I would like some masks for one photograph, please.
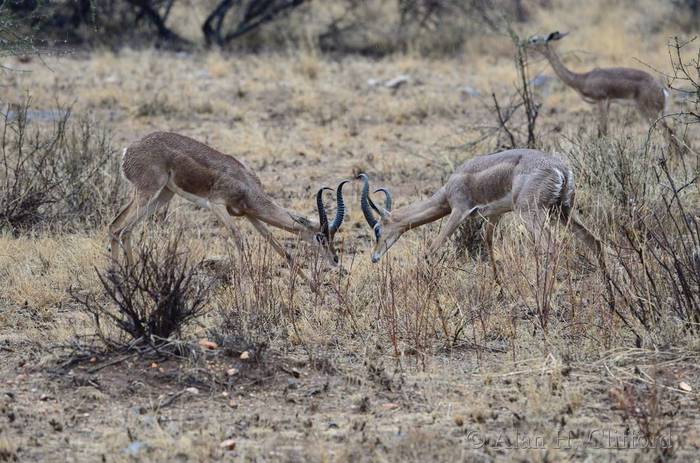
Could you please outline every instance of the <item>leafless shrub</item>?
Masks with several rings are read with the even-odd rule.
[[[672,163],[664,158],[653,160],[639,155],[646,152],[642,147],[632,145],[628,140],[621,139],[616,141],[578,142],[570,155],[578,180],[579,190],[596,191],[596,200],[590,213],[598,217],[598,223],[607,223],[611,229],[608,240],[615,269],[609,277],[621,310],[618,314],[637,336],[637,342],[642,343],[640,328],[650,338],[659,341],[669,333],[664,327],[675,326],[682,331],[697,333],[700,320],[700,276],[697,271],[697,258],[700,241],[696,206],[693,199],[697,193],[697,175],[686,159],[676,160]]]
[[[625,436],[618,436],[618,445],[641,450],[647,453],[653,453],[657,457],[655,461],[668,461],[673,457],[678,443],[674,441],[672,431],[672,418],[679,413],[679,405],[674,401],[664,397],[664,392],[657,382],[656,371],[654,371],[653,383],[635,382],[624,384],[610,389],[609,394],[616,407],[620,412],[627,429]],[[633,431],[635,427],[639,429],[639,436]]]
[[[113,263],[114,267],[106,272],[96,271],[108,302],[97,300],[93,295],[81,295],[77,290],[71,290],[71,295],[80,308],[92,317],[98,337],[109,347],[122,348],[128,344],[139,344],[156,348],[168,342],[171,336],[179,336],[186,325],[205,313],[209,288],[199,277],[201,263],[191,265],[186,254],[178,249],[178,239],[171,239],[162,246],[152,243],[141,247],[136,264],[132,267],[122,264]],[[115,327],[118,334],[113,333]]]
[[[536,126],[540,105],[536,100],[530,84],[529,69],[527,55],[527,48],[524,41],[509,27],[508,31],[510,35],[515,48],[514,57],[514,62],[519,81],[513,94],[505,106],[498,99],[495,93],[492,93],[493,106],[491,111],[495,114],[498,125],[496,132],[497,137],[496,143],[499,148],[514,148],[526,146],[530,148],[535,148],[537,144]]]
[[[318,36],[318,43],[321,50],[329,52],[344,53],[356,53],[371,56],[380,56],[399,51],[413,50],[426,55],[448,55],[460,50],[474,35],[488,31],[492,32],[498,29],[497,22],[504,17],[511,17],[510,1],[471,0],[467,1],[451,0],[402,0],[395,2],[372,2],[353,0],[345,0],[346,7],[343,12],[332,20]]]
[[[666,162],[662,160],[653,170],[655,180],[662,186],[655,203],[638,209],[639,216],[636,220],[622,225],[622,239],[615,243],[615,251],[624,276],[623,280],[614,281],[617,291],[635,317],[649,332],[658,333],[658,329],[668,322],[668,314],[673,314],[682,328],[696,334],[700,331],[700,275],[697,263],[700,246],[700,230],[697,214],[682,191],[694,184],[695,179],[681,184],[672,175]]]
[[[81,229],[102,223],[118,197],[122,183],[118,170],[118,159],[111,146],[109,133],[96,127],[88,118],[74,120],[69,108],[58,108],[54,110],[33,109],[28,99],[21,105],[11,108],[1,115],[0,140],[0,228],[8,230],[15,234],[39,228],[56,227],[72,229]]]
[[[273,21],[286,12],[294,9],[303,4],[306,0],[249,0],[245,1],[231,0],[221,0],[207,17],[202,27],[206,45],[216,44],[222,46],[258,28],[264,24]],[[226,16],[233,10],[233,25],[228,32],[224,29]]]
[[[687,40],[683,40],[675,36],[673,40],[669,45],[669,52],[671,64],[673,70],[670,76],[670,87],[684,96],[685,109],[675,116],[681,122],[687,125],[696,124],[700,123],[700,47],[694,57],[690,59],[684,59],[684,54],[697,38],[697,37]]]
[[[15,2],[4,2],[0,4],[0,58],[11,56],[22,55],[28,53],[32,54],[36,52],[34,45],[32,34],[30,32],[21,30],[17,24],[22,21],[18,16],[17,10],[20,5],[15,4]],[[5,69],[0,63],[0,70]]]

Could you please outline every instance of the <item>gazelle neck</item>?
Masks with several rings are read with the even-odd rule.
[[[567,85],[577,90],[581,85],[581,79],[582,75],[569,70],[562,62],[558,55],[550,46],[546,46],[542,52],[559,78]]]
[[[306,218],[302,215],[290,210],[283,208],[272,200],[268,198],[256,207],[257,208],[249,213],[269,225],[298,235],[305,233],[314,233],[320,228],[319,224]]]
[[[415,202],[409,205],[398,208],[391,213],[391,223],[403,232],[437,220],[443,217],[449,213],[450,209],[444,198],[444,191],[442,188],[429,198]]]

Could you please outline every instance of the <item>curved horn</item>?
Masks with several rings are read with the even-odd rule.
[[[316,196],[316,200],[319,217],[320,229],[324,234],[328,235],[328,221],[326,212],[325,207],[323,203],[323,194],[324,190],[333,190],[328,187],[321,187],[317,192]]]
[[[370,227],[374,228],[377,222],[370,208],[371,207],[377,210],[375,205],[374,205],[369,197],[369,181],[368,177],[365,173],[361,173],[356,177],[362,179],[364,183],[362,188],[361,195],[361,209],[366,220]]]
[[[385,195],[385,204],[384,206],[385,212],[391,212],[393,202],[392,197],[390,191],[384,188],[379,188],[374,191],[374,193],[381,192]],[[386,214],[382,214],[382,216],[384,215]]]
[[[348,180],[343,180],[338,186],[336,190],[336,197],[337,205],[336,214],[334,219],[329,228],[330,233],[333,234],[339,229],[343,222],[345,215],[345,206],[342,189],[345,184],[351,182]]]

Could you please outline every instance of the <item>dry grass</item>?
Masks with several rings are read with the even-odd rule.
[[[680,329],[677,317],[659,321],[636,349],[634,334],[609,309],[602,277],[578,243],[561,233],[559,266],[542,269],[521,223],[513,216],[498,225],[496,259],[509,277],[501,291],[494,285],[489,262],[468,258],[455,260],[451,247],[433,267],[418,258],[441,224],[435,223],[406,234],[379,265],[369,263],[370,234],[357,207],[359,190],[357,184],[348,190],[349,213],[340,238],[342,270],[318,273],[324,291],[318,296],[296,280],[247,225],[241,225],[250,243],[244,266],[214,216],[176,199],[163,222],[147,222],[136,231],[158,241],[177,229],[192,261],[210,259],[212,287],[208,312],[182,336],[190,343],[204,337],[221,339],[222,349],[177,360],[134,357],[93,373],[90,369],[114,358],[97,352],[95,361],[56,369],[75,338],[91,334],[91,320],[73,304],[68,287],[100,297],[101,288],[93,268],[106,268],[107,223],[81,233],[40,232],[18,236],[0,234],[0,355],[0,455],[0,460],[40,460],[59,455],[65,460],[150,461],[200,461],[238,457],[244,459],[336,461],[495,459],[558,460],[580,458],[623,460],[688,459],[699,448],[697,391],[700,387],[697,338]],[[353,57],[331,60],[311,48],[276,54],[230,55],[220,52],[172,54],[149,50],[102,51],[13,65],[29,72],[7,74],[4,100],[18,104],[29,91],[37,108],[52,108],[58,99],[112,131],[112,146],[121,147],[153,130],[171,130],[189,135],[241,159],[256,170],[273,197],[286,206],[311,216],[315,188],[369,170],[375,183],[391,187],[398,206],[428,195],[465,159],[494,150],[493,138],[470,144],[496,122],[488,98],[492,90],[505,99],[516,79],[507,39],[489,36],[468,42],[461,57],[430,59],[409,52],[377,60]],[[615,189],[613,158],[616,140],[628,140],[621,159],[639,164],[632,173],[655,195],[664,190],[649,173],[664,140],[653,137],[650,156],[642,156],[647,127],[628,108],[614,108],[610,140],[595,139],[595,116],[576,94],[555,82],[543,101],[540,129],[542,149],[561,152],[575,166],[580,214],[597,234],[619,244],[619,223],[631,224]],[[671,22],[649,20],[641,11],[653,11],[656,19],[671,14],[661,2],[648,1],[631,13],[624,4],[554,1],[550,10],[538,12],[524,33],[571,29],[561,48],[579,53],[567,59],[576,70],[613,64],[640,67],[635,58],[667,70],[666,37],[674,34]],[[623,450],[583,440],[595,429],[643,434],[645,415],[661,433],[671,425],[673,456],[654,448]],[[535,276],[544,269],[554,276],[545,324]],[[259,364],[240,360],[236,352],[243,341],[269,347]],[[390,78],[410,74],[411,82],[396,92],[367,80]],[[305,247],[281,232],[276,235],[312,269]],[[695,185],[686,189],[684,199],[696,217],[699,195]],[[547,450],[514,443],[518,434],[545,442]],[[238,442],[234,453],[218,447],[228,437]],[[639,417],[623,407],[635,396]],[[466,96],[463,86],[477,88],[481,97]],[[682,175],[681,163],[670,161],[674,175]],[[561,436],[572,436],[574,447],[560,443]],[[700,147],[700,136],[693,131],[690,142]],[[692,386],[690,394],[678,388],[682,381]],[[233,366],[241,371],[237,377],[225,374]]]

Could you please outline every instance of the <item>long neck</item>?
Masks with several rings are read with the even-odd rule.
[[[441,188],[431,197],[394,210],[391,214],[392,223],[397,227],[403,231],[409,230],[437,220],[445,216],[450,212],[450,208],[446,200],[444,188]]]
[[[319,229],[318,223],[307,219],[302,215],[282,207],[269,198],[265,198],[260,205],[249,213],[262,221],[274,227],[282,229],[295,234],[313,232]]]
[[[578,89],[581,85],[581,75],[574,72],[565,67],[558,55],[551,47],[548,46],[544,48],[543,53],[559,78],[567,85],[573,88]]]

